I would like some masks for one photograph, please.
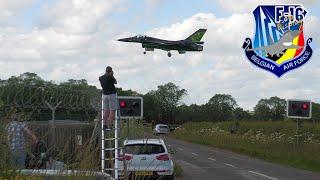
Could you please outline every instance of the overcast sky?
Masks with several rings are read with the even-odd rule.
[[[28,0],[12,0],[8,1],[0,0],[0,79],[6,79],[13,75],[18,75],[24,72],[35,72],[46,80],[52,80],[59,83],[71,79],[87,79],[90,84],[95,85],[99,88],[98,76],[102,74],[107,65],[113,66],[119,87],[145,93],[161,84],[172,82],[188,91],[188,96],[183,100],[187,104],[195,103],[200,104],[205,103],[215,94],[220,93],[231,94],[242,108],[252,110],[259,99],[274,96],[285,98],[311,99],[319,103],[320,87],[320,54],[319,50],[320,36],[320,1],[308,0],[302,2],[308,12],[305,23],[306,37],[313,37],[312,47],[315,53],[309,63],[300,68],[286,74],[279,79],[274,75],[251,65],[245,58],[241,47],[245,37],[253,37],[254,27],[254,19],[252,12],[260,2],[268,3],[281,2],[271,0],[263,1],[245,0],[241,1],[221,0],[200,0],[189,1],[179,0],[175,1],[163,0]],[[166,52],[158,50],[143,55],[141,45],[118,42],[116,39],[138,34],[145,34],[161,38],[176,40],[185,38],[199,28],[208,28],[204,38],[205,43],[203,52],[193,52],[180,55],[173,51],[173,57],[168,58]],[[298,2],[289,0],[283,2]]]

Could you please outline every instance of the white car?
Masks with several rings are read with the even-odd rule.
[[[125,174],[124,170],[126,169],[128,175],[130,180],[134,176],[141,177],[149,179],[164,179],[173,180],[174,178],[173,172],[174,168],[173,162],[164,142],[162,139],[138,139],[134,140],[124,140],[124,153],[120,153],[119,160],[119,169]]]
[[[154,134],[158,135],[159,134],[168,134],[170,131],[170,129],[168,125],[164,124],[157,124],[154,129]]]

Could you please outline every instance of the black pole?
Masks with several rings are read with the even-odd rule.
[[[299,135],[301,124],[302,123],[299,118],[298,118],[296,122],[296,131],[297,141],[297,145],[299,145],[300,141],[298,140],[300,140],[299,136],[301,135]]]
[[[129,139],[130,132],[129,127],[130,129],[129,120],[130,119],[127,119],[127,138]]]

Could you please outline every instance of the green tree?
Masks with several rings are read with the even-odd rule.
[[[174,115],[176,111],[178,106],[181,102],[182,98],[188,93],[185,89],[181,89],[176,85],[173,83],[169,82],[169,83],[163,85],[159,85],[157,90],[148,92],[144,97],[145,97],[145,111],[148,117],[148,118],[152,117],[159,122],[168,123],[173,123]],[[154,109],[149,109],[152,108]]]
[[[314,122],[319,122],[320,120],[320,104],[316,103],[312,103],[312,119],[310,119]]]
[[[286,100],[278,97],[271,97],[269,100],[270,107],[271,111],[271,119],[274,121],[284,120],[286,111]]]
[[[176,122],[179,124],[186,123],[184,122],[201,121],[205,121],[204,116],[203,110],[200,106],[196,104],[192,104],[188,106],[188,105],[183,104],[177,107],[176,116]]]
[[[185,89],[181,89],[176,85],[173,83],[170,82],[166,84],[158,86],[158,89],[155,94],[156,94],[156,102],[159,103],[161,112],[161,120],[165,122],[165,121],[169,121],[169,123],[172,123],[173,119],[174,112],[176,111],[176,107],[180,104],[183,97],[184,96],[188,93],[187,92]]]
[[[260,120],[269,120],[270,118],[270,114],[271,110],[268,104],[268,100],[266,99],[260,99],[257,104],[254,108],[254,113],[255,119]]]
[[[207,112],[205,113],[210,113],[212,114],[211,118],[216,121],[219,120],[217,121],[231,120],[233,117],[233,112],[234,110],[237,106],[237,104],[235,100],[231,95],[225,94],[217,94],[213,96],[206,105],[207,105]]]
[[[70,80],[59,85],[49,81],[45,81],[36,74],[27,72],[17,76],[13,76],[6,80],[2,80],[0,85],[0,99],[3,101],[4,105],[1,109],[2,112],[9,112],[11,108],[16,108],[18,112],[22,112],[28,115],[26,120],[49,120],[51,117],[51,112],[45,102],[49,102],[50,104],[55,105],[59,102],[63,102],[59,106],[56,112],[57,119],[90,120],[92,120],[97,112],[93,108],[91,104],[91,93],[99,91],[93,86],[88,85],[86,80]]]
[[[147,122],[153,122],[153,123],[157,120],[159,120],[160,112],[160,107],[156,100],[157,100],[155,91],[151,91],[147,93],[143,96],[144,110],[144,116]]]
[[[121,96],[140,96],[142,95],[137,92],[129,89],[130,90],[124,90],[121,88],[116,88],[117,92],[118,95]]]
[[[286,105],[286,101],[287,100],[276,97],[271,97],[268,99],[263,99],[259,100],[257,104],[254,108],[255,114],[255,118],[259,120],[271,120],[275,121],[284,120],[285,114]]]
[[[238,108],[235,108],[233,114],[234,114],[234,118],[237,120],[250,120],[251,118],[251,116],[249,112],[244,110],[244,109],[240,107],[236,107]]]

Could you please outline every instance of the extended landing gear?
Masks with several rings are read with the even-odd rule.
[[[146,51],[144,51],[143,54],[146,54]]]
[[[168,54],[168,58],[169,57],[173,56],[172,55],[169,50],[167,56]]]

